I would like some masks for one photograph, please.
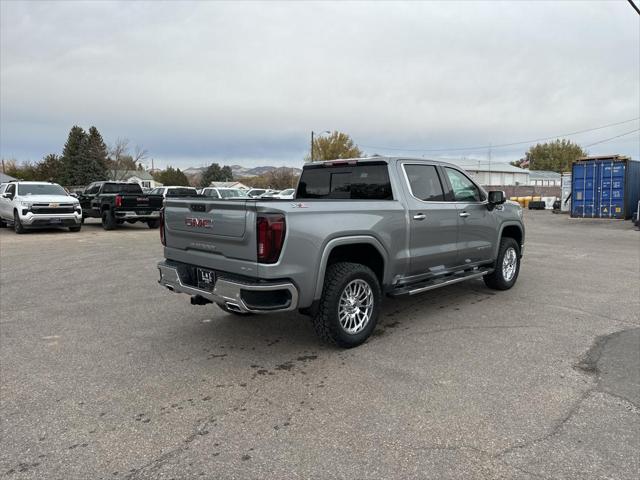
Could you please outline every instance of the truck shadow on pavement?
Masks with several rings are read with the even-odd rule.
[[[208,316],[197,323],[181,324],[188,342],[206,339],[206,343],[223,343],[229,348],[251,348],[255,346],[273,346],[287,344],[289,349],[343,351],[337,347],[323,343],[316,335],[310,318],[297,313],[287,313],[243,316],[225,313],[213,305],[201,306]],[[391,335],[395,332],[410,331],[415,328],[432,328],[450,324],[462,309],[474,308],[476,304],[495,298],[496,293],[484,287],[484,283],[471,281],[464,285],[451,286],[436,292],[427,292],[415,297],[384,298],[376,328],[365,345],[370,345],[380,341],[383,336]]]

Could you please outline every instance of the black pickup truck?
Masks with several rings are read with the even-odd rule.
[[[90,184],[78,197],[82,207],[83,216],[82,220],[89,217],[100,218],[104,229],[111,230],[125,222],[131,223],[142,222],[147,224],[149,228],[157,228],[160,223],[160,211],[163,206],[163,195],[156,195],[144,194],[140,186],[136,183],[131,183],[111,181],[101,181]]]

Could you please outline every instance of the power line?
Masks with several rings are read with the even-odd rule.
[[[635,129],[625,133],[612,137],[605,139],[589,144],[584,147],[585,148],[595,145],[607,142],[611,140],[619,138],[640,131],[640,127],[639,129]]]
[[[447,148],[407,148],[391,147],[373,146],[360,144],[360,146],[367,148],[383,150],[412,151],[419,152],[442,152],[468,150],[476,150],[492,148],[499,148],[533,143],[536,142],[585,133],[611,127],[628,123],[639,120],[640,117],[636,117],[631,119],[601,126],[573,132],[560,134],[546,137],[523,141],[502,144]]]
[[[640,10],[637,5],[636,6],[632,0],[627,0],[628,2],[636,12],[640,15]]]

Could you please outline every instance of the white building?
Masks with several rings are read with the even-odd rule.
[[[209,186],[211,187],[220,188],[232,188],[244,190],[250,190],[250,187],[247,186],[240,182],[236,181],[220,181],[216,182],[211,182]]]
[[[529,173],[530,182],[529,184],[533,186],[561,186],[561,174],[554,172],[550,171],[538,170],[530,170]]]
[[[138,183],[143,188],[154,188],[163,186],[163,184],[154,180],[153,176],[149,172],[142,170],[117,170],[109,172],[111,180],[122,181],[132,183]]]
[[[452,163],[454,163],[468,172],[480,185],[487,186],[506,186],[529,185],[529,171],[506,163],[466,160],[446,160]]]

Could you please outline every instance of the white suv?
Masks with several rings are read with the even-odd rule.
[[[68,227],[70,231],[75,232],[80,231],[81,227],[82,213],[79,200],[70,195],[58,184],[46,182],[11,182],[0,185],[0,228],[12,223],[15,233],[22,233],[28,228],[56,227],[54,226]]]

